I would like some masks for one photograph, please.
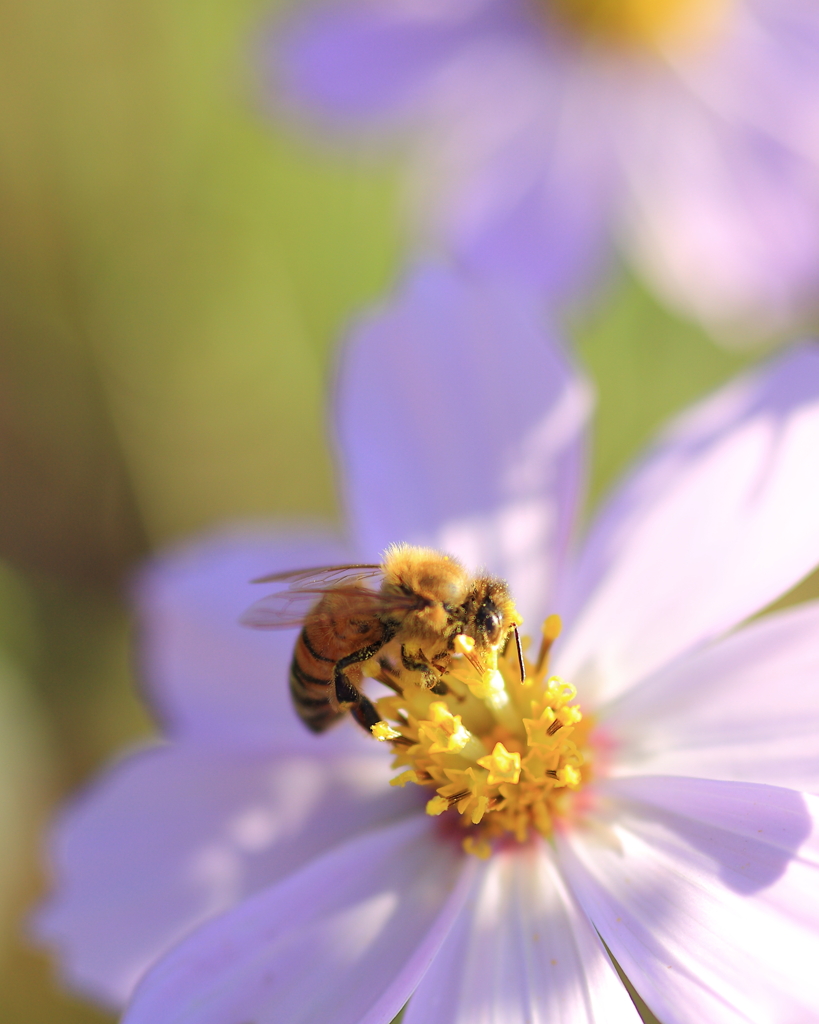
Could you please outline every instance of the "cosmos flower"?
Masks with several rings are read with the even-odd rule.
[[[664,1024],[794,1024],[819,1017],[815,970],[819,949],[817,790],[819,783],[819,602],[750,620],[819,562],[819,349],[806,344],[722,389],[673,422],[606,503],[578,544],[589,389],[536,317],[492,290],[431,267],[412,276],[391,304],[358,328],[345,355],[337,396],[337,432],[350,532],[343,542],[301,534],[214,537],[158,561],[142,576],[143,669],[166,736],[163,742],[128,756],[67,811],[55,835],[56,891],[37,921],[39,936],[60,949],[68,982],[116,1005],[133,993],[126,1024],[385,1024],[407,1003],[404,1024],[523,1024],[528,1021],[638,1022],[607,948]],[[543,649],[528,647],[529,677],[524,684],[503,655],[485,693],[465,676],[444,697],[417,690],[401,716],[394,693],[378,701],[388,727],[380,743],[349,719],[321,737],[307,733],[289,705],[285,679],[294,636],[241,630],[235,620],[259,593],[245,581],[266,570],[377,556],[394,539],[435,545],[507,576],[532,634],[547,614]]]
[[[819,271],[819,8],[809,0],[315,0],[275,27],[266,53],[272,92],[300,116],[316,117],[325,130],[412,137],[416,218],[425,220],[427,235],[472,266],[560,297],[594,281],[614,248],[622,251],[669,302],[739,341],[779,327],[816,308]]]

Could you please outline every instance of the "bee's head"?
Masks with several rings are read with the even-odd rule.
[[[483,576],[477,578],[465,606],[464,633],[473,638],[479,649],[496,649],[504,643],[512,629],[521,622],[505,581],[495,577]]]

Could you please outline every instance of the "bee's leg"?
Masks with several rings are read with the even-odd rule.
[[[406,670],[420,674],[422,678],[422,686],[435,692],[435,688],[440,682],[440,675],[432,666],[422,650],[412,653],[407,650],[406,645],[401,646],[401,657],[403,666]]]
[[[403,694],[403,690],[396,675],[387,658],[378,658],[379,673],[375,678],[384,685],[391,689],[401,697]]]
[[[350,712],[353,718],[369,733],[372,727],[382,721],[373,703],[364,694],[359,694],[359,698],[358,703],[351,708]]]
[[[340,707],[349,709],[356,720],[369,733],[372,726],[381,721],[372,702],[366,697],[348,680],[345,671],[350,666],[367,661],[379,651],[391,636],[390,631],[385,629],[384,635],[376,642],[346,656],[336,663],[333,676],[337,701]]]
[[[443,680],[443,677],[450,665],[451,657],[448,651],[444,651],[432,657],[431,664],[438,677],[436,682],[430,687],[431,691],[437,695],[445,695],[451,691]]]
[[[349,709],[357,704],[361,695],[358,689],[348,679],[338,663],[334,673],[335,694],[339,705],[342,709]]]

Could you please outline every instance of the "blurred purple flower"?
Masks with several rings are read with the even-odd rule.
[[[322,128],[408,131],[415,137],[414,186],[428,231],[467,264],[560,297],[595,278],[613,246],[622,249],[669,302],[744,341],[816,310],[819,279],[819,9],[811,0],[621,0],[318,0],[276,27],[266,56],[275,93],[300,114],[320,115]]]
[[[664,1024],[810,1021],[819,1015],[814,969],[819,953],[817,798],[819,709],[819,602],[745,623],[819,562],[819,493],[814,480],[819,438],[819,349],[805,345],[725,388],[674,422],[603,508],[576,555],[570,542],[582,489],[588,390],[560,350],[519,303],[438,270],[425,270],[356,332],[340,375],[338,429],[351,535],[344,543],[285,533],[215,538],[156,562],[137,588],[144,628],[143,665],[168,740],[126,758],[64,814],[54,842],[57,892],[38,918],[38,934],[61,950],[69,982],[114,1005],[125,1000],[150,965],[125,1018],[128,1024],[385,1024],[412,995],[403,1024],[521,1024],[529,1019],[638,1023],[638,1017],[607,956],[603,941]],[[285,675],[293,636],[244,631],[234,623],[257,594],[243,581],[268,570],[377,554],[396,538],[434,544],[507,575],[529,622],[557,608],[568,627],[555,652],[554,671],[577,686],[609,753],[589,786],[582,823],[556,830],[553,840],[502,844],[486,862],[465,855],[424,811],[423,791],[388,787],[390,753],[348,720],[326,737],[307,735],[288,704]]]

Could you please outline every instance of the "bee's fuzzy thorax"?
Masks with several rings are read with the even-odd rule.
[[[384,588],[396,587],[419,595],[447,606],[458,606],[463,604],[469,593],[470,575],[458,560],[433,549],[402,544],[396,544],[387,549],[383,557]]]

